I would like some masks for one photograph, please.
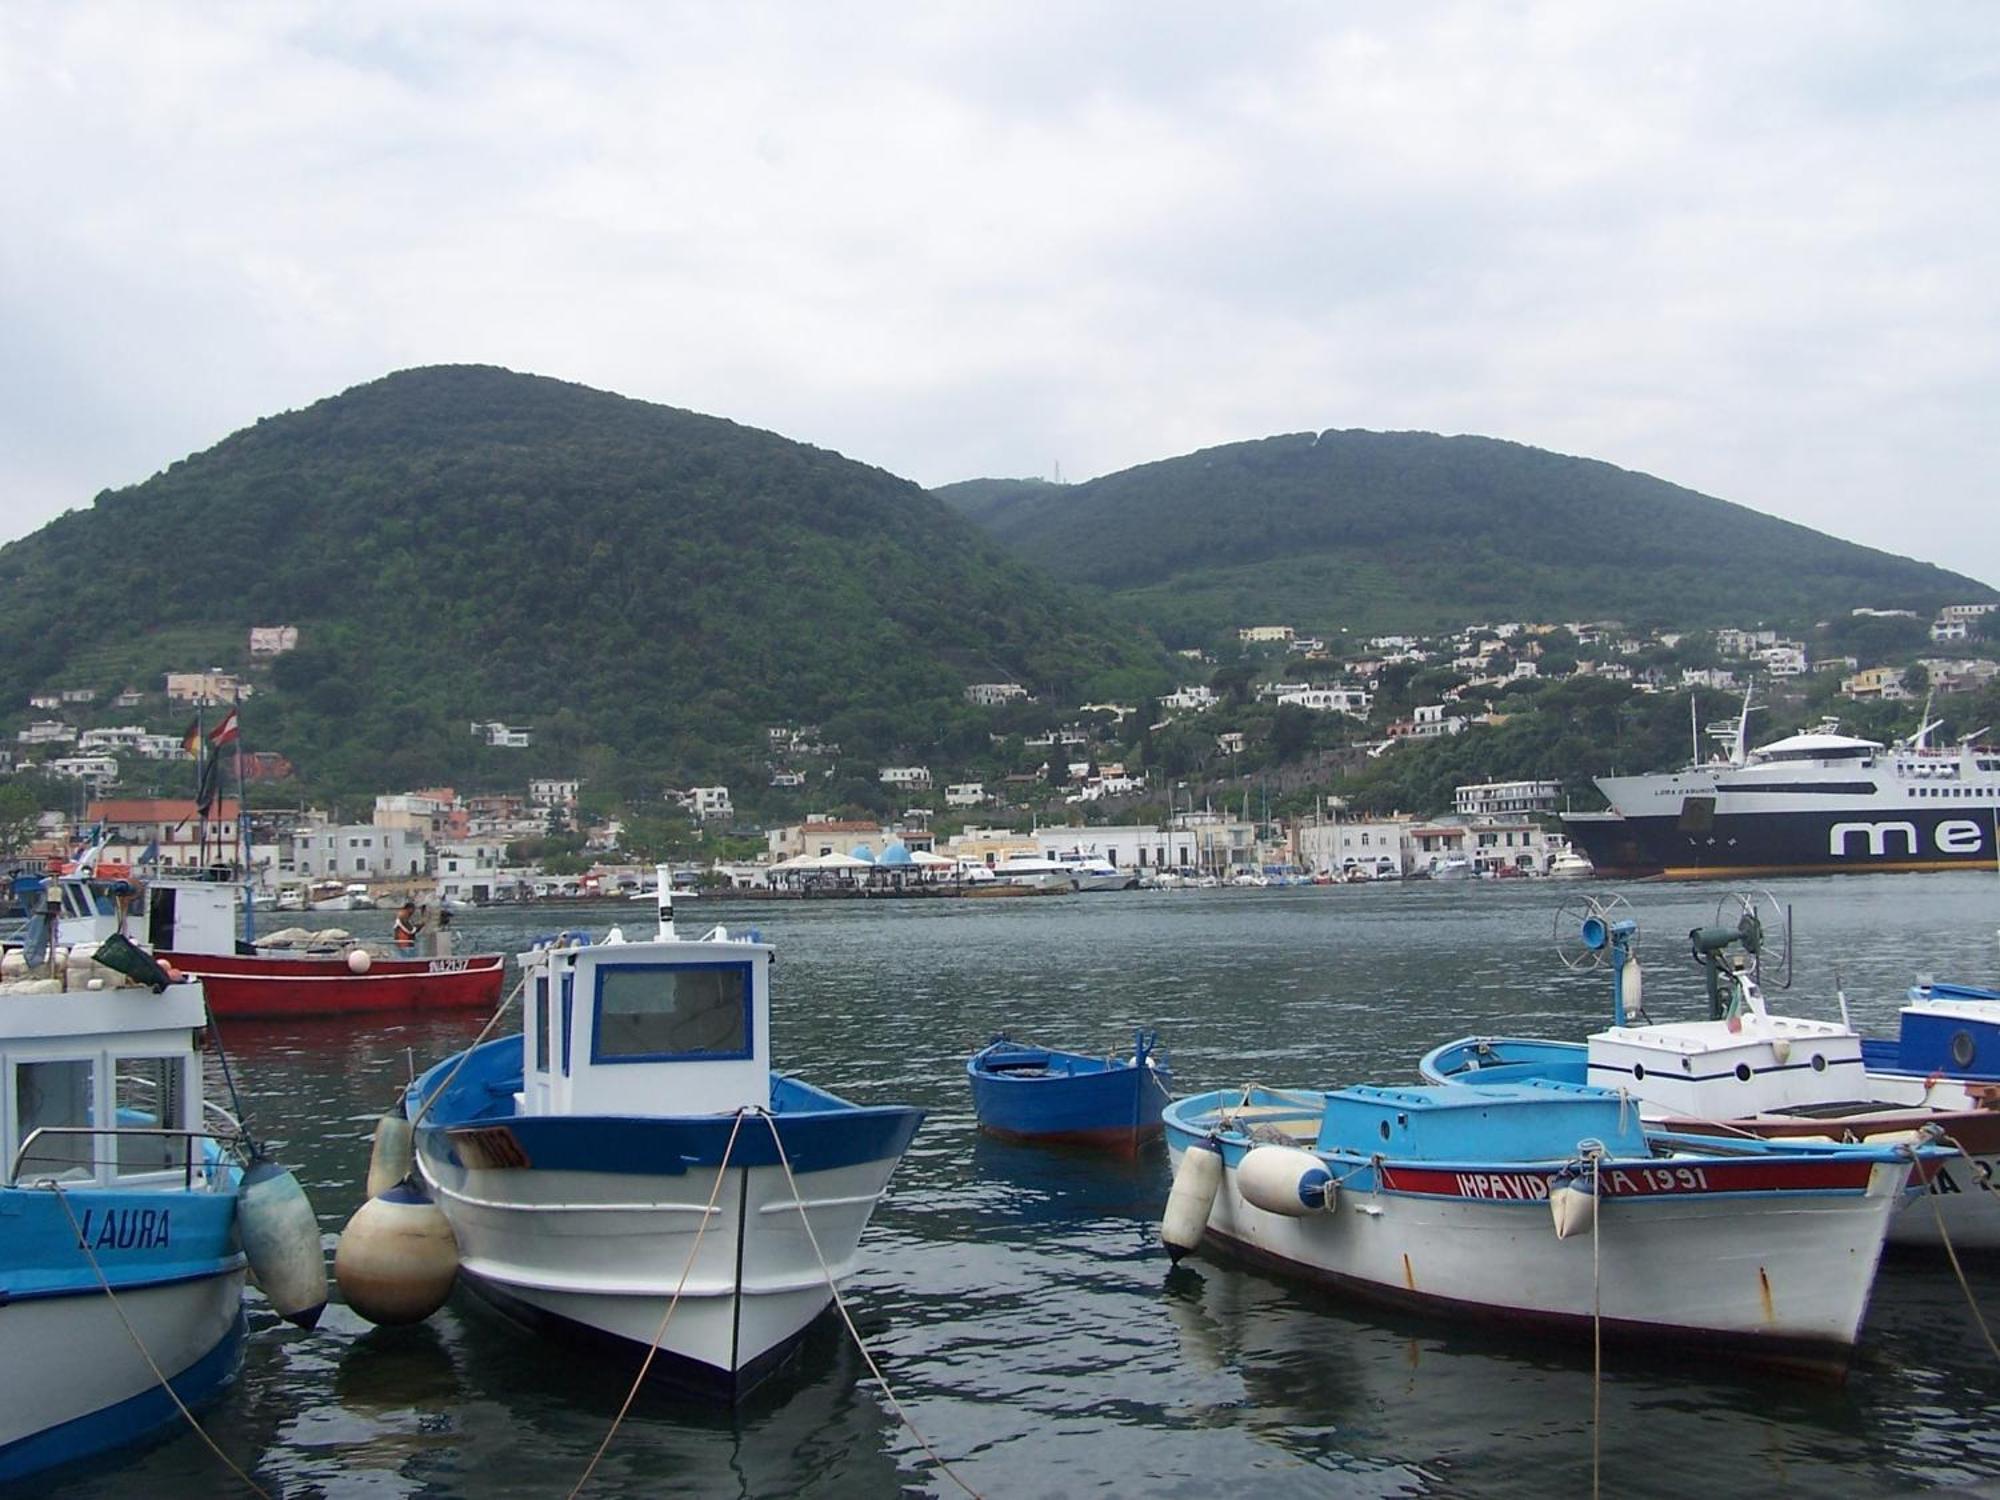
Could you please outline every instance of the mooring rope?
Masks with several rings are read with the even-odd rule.
[[[1592,1490],[1593,1500],[1600,1494],[1602,1415],[1601,1228],[1604,1208],[1601,1191],[1601,1171],[1602,1151],[1589,1155],[1594,1199],[1592,1223],[1593,1261],[1593,1401]]]
[[[1927,1182],[1926,1187],[1938,1231],[1952,1268],[1964,1294],[1976,1325],[1990,1352],[2000,1361],[2000,1347],[1982,1314],[1946,1228],[1942,1212],[1941,1196]],[[1981,1185],[1977,1163],[1962,1143],[1949,1136],[1941,1135],[1939,1139],[1958,1151],[1972,1173],[1977,1191],[1992,1191]]]
[[[53,1190],[102,1289],[132,1342],[160,1386],[170,1398],[181,1416],[214,1454],[253,1492],[265,1500],[272,1500],[271,1496],[218,1445],[187,1406],[153,1357],[122,1306],[93,1250],[85,1240],[72,1208],[60,1183],[50,1178],[43,1184]]]
[[[410,1123],[413,1133],[435,1102],[443,1096],[476,1049],[482,1044],[513,1003],[524,991],[529,975],[525,970],[522,977],[506,996],[472,1043],[462,1050],[454,1067],[427,1096]],[[406,1096],[409,1085],[407,1083],[401,1093]]]
[[[663,1340],[696,1261],[703,1237],[716,1209],[746,1109],[738,1109],[716,1173],[715,1183],[675,1290],[664,1312],[642,1362],[611,1425],[582,1474],[568,1493],[568,1500],[575,1500],[589,1481],[626,1417],[642,1386]]]
[[[774,1115],[760,1110],[772,1134],[777,1154],[807,1237],[827,1283],[834,1304],[856,1346],[895,1414],[936,1467],[974,1500],[983,1500],[979,1493],[941,1457],[908,1415],[856,1326],[814,1232]]]

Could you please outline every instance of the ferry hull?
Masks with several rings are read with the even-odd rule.
[[[1565,831],[1590,860],[1597,878],[1659,878],[1690,879],[1865,872],[1904,872],[1993,866],[1995,859],[1992,828],[1979,807],[1723,813],[1706,818],[1675,814],[1620,815],[1616,813],[1564,815]]]
[[[506,962],[501,954],[484,954],[450,958],[374,959],[365,973],[353,972],[344,956],[322,958],[168,952],[159,955],[180,970],[202,978],[212,1012],[218,1018],[282,1018],[372,1013],[494,1008],[500,999]]]

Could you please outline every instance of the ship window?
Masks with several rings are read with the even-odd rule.
[[[706,965],[618,966],[599,968],[592,1061],[698,1060],[751,1057],[750,965],[734,963]]]
[[[14,1074],[18,1140],[25,1145],[31,1133],[39,1129],[73,1129],[94,1125],[93,1063],[84,1059],[19,1063]],[[80,1134],[50,1134],[39,1137],[20,1159],[20,1175],[25,1178],[92,1176],[92,1136]]]
[[[177,1057],[118,1058],[114,1074],[115,1125],[122,1130],[178,1130],[183,1126],[185,1091],[185,1059]],[[164,1135],[121,1134],[115,1138],[116,1170],[120,1175],[162,1171],[181,1167],[189,1147],[184,1137]]]
[[[533,1001],[529,1018],[529,1028],[533,1037],[533,1069],[538,1072],[548,1072],[548,1029],[549,1025],[548,982],[546,975],[536,975],[533,984]]]

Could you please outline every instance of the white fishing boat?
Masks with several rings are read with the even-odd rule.
[[[913,1107],[856,1105],[770,1067],[770,945],[717,927],[698,940],[678,937],[666,899],[653,940],[629,942],[615,929],[602,942],[544,946],[524,955],[523,1034],[482,1044],[437,1064],[413,1083],[404,1106],[416,1130],[416,1165],[457,1241],[460,1272],[476,1292],[528,1324],[607,1339],[626,1352],[658,1351],[652,1371],[684,1386],[734,1399],[778,1367],[856,1264],[862,1232],[923,1115]]]
[[[1722,1141],[1649,1132],[1615,1092],[1544,1081],[1478,1090],[1441,1086],[1317,1090],[1243,1087],[1176,1101],[1164,1116],[1175,1176],[1162,1234],[1175,1257],[1205,1244],[1375,1300],[1412,1305],[1459,1318],[1512,1322],[1668,1347],[1716,1349],[1763,1362],[1831,1371],[1844,1369],[1859,1332],[1889,1221],[1927,1147]]]
[[[1017,855],[1004,859],[992,867],[993,878],[1000,882],[1047,891],[1091,892],[1123,890],[1136,887],[1139,879],[1137,869],[1123,869],[1103,858],[1078,851],[1063,851],[1044,855]]]
[[[199,1038],[207,1017],[199,981],[172,982],[128,944],[51,947],[31,934],[22,948],[8,950],[0,994],[0,1271],[0,1480],[10,1480],[118,1448],[181,1425],[176,1399],[191,1408],[211,1399],[233,1379],[241,1353],[247,1246],[279,1312],[310,1327],[326,1297],[317,1225],[294,1179],[265,1163],[241,1171],[205,1117]],[[149,975],[158,990],[93,957],[91,952]]]
[[[1996,1088],[1984,1053],[2000,1054],[2000,1008],[1985,1010],[1978,1002],[1911,996],[1899,1041],[1865,1041],[1847,1021],[1779,1014],[1771,1009],[1761,982],[1768,958],[1782,983],[1790,967],[1787,925],[1770,903],[1732,895],[1720,902],[1715,923],[1694,930],[1687,940],[1707,977],[1709,1014],[1693,1020],[1656,1020],[1645,1011],[1636,922],[1623,914],[1623,901],[1566,903],[1557,925],[1581,910],[1577,943],[1562,954],[1571,967],[1605,967],[1610,977],[1611,1026],[1579,1041],[1493,1036],[1466,1037],[1432,1049],[1418,1064],[1426,1082],[1484,1088],[1550,1079],[1611,1089],[1632,1102],[1641,1118],[1662,1128],[1731,1138],[1896,1140],[1933,1135],[1952,1149],[1928,1176],[1929,1200],[1907,1203],[1888,1226],[1892,1244],[1936,1247],[1947,1237],[1955,1247],[2000,1250],[2000,1194],[1992,1185],[2000,1166],[2000,1112],[1989,1104]]]

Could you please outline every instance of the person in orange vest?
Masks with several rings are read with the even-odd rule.
[[[406,899],[398,910],[392,933],[392,941],[398,951],[407,955],[414,953],[417,936],[422,929],[423,924],[417,916],[413,901]]]

